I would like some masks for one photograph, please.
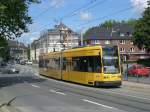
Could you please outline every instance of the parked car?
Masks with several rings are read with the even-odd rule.
[[[135,75],[142,76],[146,76],[146,77],[150,75],[150,69],[147,67],[143,67],[145,66],[141,65],[136,64],[132,66],[127,70],[129,71],[127,71],[129,75]]]
[[[21,65],[25,65],[26,63],[26,61],[21,61],[20,63]]]
[[[32,65],[33,64],[32,61],[27,61],[26,64],[28,65]]]
[[[15,73],[19,73],[19,70],[13,65],[9,66],[6,66],[2,71],[2,73],[11,74]]]

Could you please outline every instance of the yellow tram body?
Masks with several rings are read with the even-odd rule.
[[[54,78],[67,81],[83,84],[95,86],[120,86],[121,84],[121,76],[120,61],[119,50],[117,46],[113,47],[111,46],[103,48],[102,46],[98,45],[96,46],[86,46],[86,47],[70,49],[59,52],[53,52],[46,54],[44,54],[40,55],[39,60],[39,72],[40,74],[45,76]]]

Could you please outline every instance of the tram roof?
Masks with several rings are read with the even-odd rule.
[[[75,52],[76,51],[98,50],[101,49],[102,47],[105,47],[101,45],[79,46],[79,47],[75,47],[71,49],[67,49],[62,51],[62,53]],[[43,54],[41,54],[40,56],[43,56],[46,57],[50,55],[57,55],[57,54],[60,54],[60,51],[56,51],[57,52],[43,53]],[[106,46],[105,46],[106,47]],[[109,46],[110,47],[110,46]],[[112,46],[111,46],[112,47]]]

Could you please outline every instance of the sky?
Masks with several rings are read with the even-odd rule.
[[[135,19],[139,18],[146,7],[147,5],[147,0],[41,0],[41,4],[31,4],[29,7],[29,14],[32,18],[33,20],[33,24],[28,26],[30,31],[31,32],[25,33],[19,38],[19,41],[24,42],[22,43],[28,44],[32,42],[34,40],[39,38],[41,33],[46,30],[54,28],[54,24],[55,25],[59,23],[62,22],[74,31],[78,32],[82,31],[86,31],[89,28],[98,25],[107,20],[114,19],[112,20],[117,20],[121,21],[122,20]]]

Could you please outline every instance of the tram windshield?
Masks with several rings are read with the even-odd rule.
[[[120,71],[119,66],[119,58],[118,54],[119,56],[118,51],[117,45],[116,47],[104,47],[103,50],[103,59],[104,73],[108,74],[112,74],[119,73],[119,69]]]

